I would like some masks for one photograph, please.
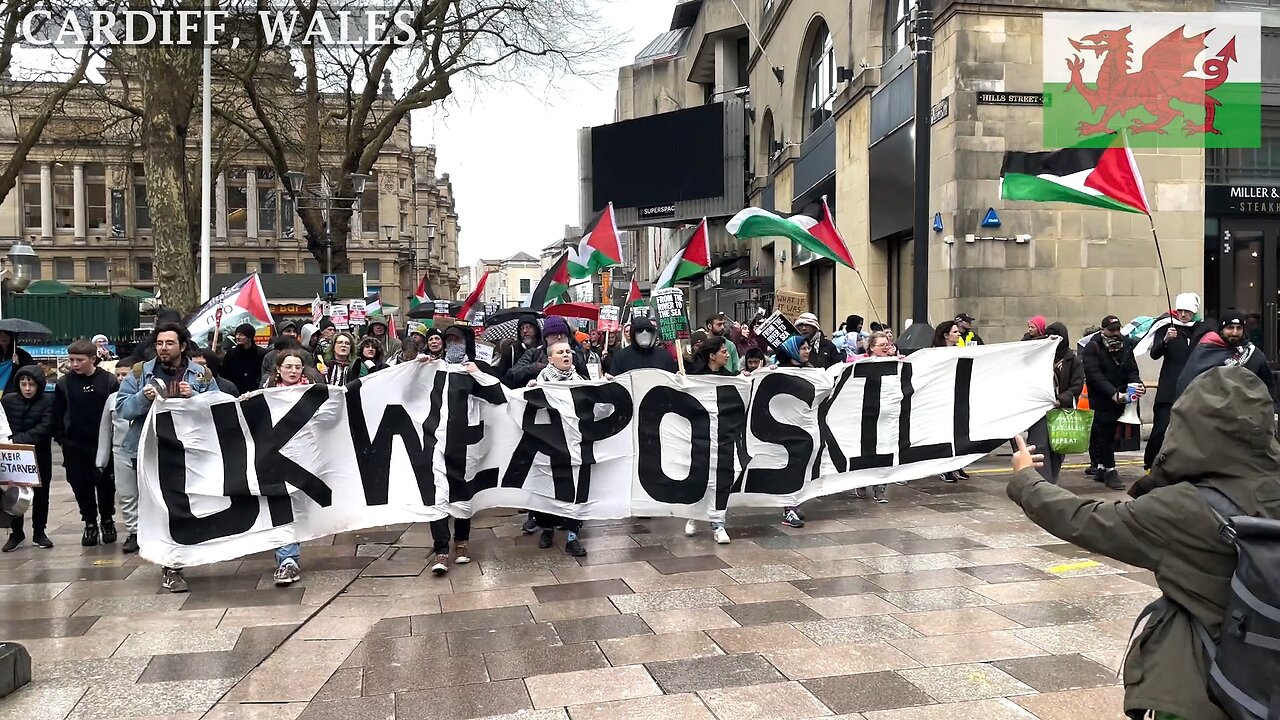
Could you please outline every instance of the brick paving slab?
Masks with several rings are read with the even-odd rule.
[[[682,520],[663,518],[587,522],[582,536],[589,555],[578,560],[518,532],[524,516],[504,511],[477,518],[470,546],[474,562],[433,577],[427,525],[399,525],[339,534],[304,544],[300,585],[275,589],[270,552],[190,570],[192,593],[174,596],[159,590],[159,569],[112,546],[80,548],[78,512],[57,466],[50,520],[55,550],[24,546],[0,559],[0,638],[22,642],[33,653],[36,680],[0,703],[0,719],[176,718],[210,720],[394,720],[532,720],[831,717],[877,720],[1118,717],[1123,694],[1115,672],[1133,616],[1156,594],[1151,575],[1056,540],[1031,525],[1004,496],[1005,460],[987,460],[971,469],[972,481],[949,486],[931,479],[891,486],[888,506],[839,495],[806,503],[806,528],[782,527],[774,511],[738,511],[729,515],[730,546],[715,545],[706,529],[686,538]],[[1068,465],[1063,486],[1104,500],[1124,497],[1102,489]],[[1130,481],[1138,477],[1132,453],[1121,473]]]

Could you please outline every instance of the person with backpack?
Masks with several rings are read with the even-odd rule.
[[[1280,554],[1280,444],[1270,431],[1273,410],[1271,394],[1252,371],[1239,366],[1210,369],[1191,383],[1173,406],[1163,448],[1149,474],[1128,490],[1133,499],[1111,501],[1079,496],[1044,479],[1035,469],[1043,460],[1040,450],[1019,440],[1007,493],[1039,527],[1084,549],[1152,571],[1163,596],[1139,613],[1123,663],[1127,717],[1161,720],[1259,720],[1280,716],[1280,693],[1275,692],[1280,674]]]

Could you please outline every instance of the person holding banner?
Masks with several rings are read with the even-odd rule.
[[[811,347],[806,337],[799,335],[792,335],[777,348],[775,355],[776,367],[811,368],[810,357]],[[804,528],[804,519],[797,506],[784,507],[782,523],[795,528]]]
[[[153,402],[158,398],[190,398],[206,392],[219,392],[212,374],[209,370],[189,361],[187,353],[192,340],[186,327],[178,323],[163,323],[155,328],[154,359],[135,365],[125,379],[117,395],[116,406],[119,417],[132,423],[120,450],[128,456],[137,457],[138,445]],[[190,587],[180,567],[163,567],[162,587],[173,593],[187,592]]]
[[[55,546],[45,533],[49,508],[49,485],[52,473],[51,443],[53,419],[51,398],[45,394],[45,379],[42,371],[36,366],[27,366],[16,370],[18,392],[5,395],[0,401],[7,423],[6,442],[34,446],[36,464],[41,484],[33,488],[34,494],[31,506],[33,541],[39,547],[47,549]],[[2,552],[13,552],[25,539],[23,516],[13,516],[10,525],[10,536],[3,546]]]
[[[823,333],[816,315],[807,311],[798,316],[795,323],[796,329],[800,331],[811,346],[810,361],[814,367],[829,368],[843,361],[844,355],[838,351],[836,347]]]
[[[704,325],[708,339],[718,337],[729,339],[729,323],[731,322],[726,314],[722,312],[716,312],[707,318]],[[729,355],[729,361],[727,368],[733,375],[741,370],[741,365],[738,348],[730,341],[725,347]]]
[[[566,339],[557,338],[548,342],[546,350],[547,364],[539,373],[536,380],[529,381],[530,388],[541,384],[589,379],[587,374],[576,367],[577,363],[574,350]],[[581,520],[567,518],[544,512],[530,512],[530,522],[542,530],[538,545],[541,549],[550,549],[554,544],[554,534],[557,527],[566,528],[567,534],[563,552],[574,557],[583,557],[588,554],[577,536],[583,524]],[[546,331],[550,325],[549,321],[544,327]],[[553,332],[550,337],[557,337]]]
[[[729,350],[732,345],[724,336],[712,336],[703,342],[693,358],[692,365],[688,372],[689,375],[715,375],[733,377],[739,373],[731,371],[729,366],[732,360],[732,356]]]
[[[877,358],[891,358],[900,357],[887,335],[883,332],[878,331],[870,334],[865,342],[868,352],[864,355],[858,355],[851,362]],[[872,485],[872,496],[877,503],[882,504],[889,503],[886,496],[887,484]],[[866,499],[865,489],[857,488],[854,492],[854,496],[859,499]]]
[[[630,344],[610,353],[609,375],[618,376],[634,370],[649,368],[662,370],[673,373],[677,372],[678,367],[674,357],[661,346],[653,320],[648,317],[637,317],[630,323],[629,334]]]
[[[358,356],[358,377],[364,377],[380,370],[386,369],[388,365],[383,361],[382,351],[383,345],[378,339],[372,336],[365,336],[360,342]],[[396,350],[399,352],[400,346]]]
[[[551,316],[544,321],[542,329],[543,345],[528,348],[510,372],[504,382],[513,389],[524,387],[537,378],[547,368],[552,366],[550,362],[550,348],[555,343],[564,342],[570,345],[574,369],[585,379],[589,379],[588,358],[585,352],[572,339],[571,331],[566,320],[558,316]]]
[[[393,357],[387,361],[387,366],[394,366],[403,363],[416,361],[420,355],[420,349],[417,341],[414,336],[410,336],[403,341],[400,353]]]

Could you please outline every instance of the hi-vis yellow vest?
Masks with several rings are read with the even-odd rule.
[[[974,333],[970,331],[966,333],[958,340],[957,345],[961,347],[968,345],[974,344]]]

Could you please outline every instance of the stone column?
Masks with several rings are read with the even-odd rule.
[[[48,239],[54,236],[54,203],[53,192],[52,163],[46,162],[40,165],[41,191],[41,229],[42,237]]]
[[[258,217],[258,204],[256,169],[251,168],[246,171],[246,210],[247,214],[246,223],[247,234],[249,238],[257,239],[259,234]]]
[[[87,232],[86,187],[85,188],[84,168],[82,163],[76,163],[73,167],[73,178],[74,226],[75,239],[85,239]]]
[[[227,224],[226,220],[227,210],[227,203],[225,174],[221,173],[216,177],[215,196],[215,208],[214,212],[215,224],[215,237],[222,239],[227,238]]]

